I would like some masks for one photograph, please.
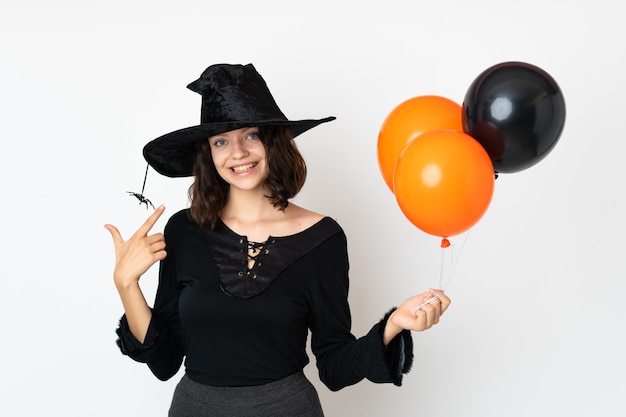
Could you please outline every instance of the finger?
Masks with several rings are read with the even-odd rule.
[[[147,236],[146,239],[146,243],[149,245],[162,241],[164,242],[164,235],[161,233],[155,233],[155,234]]]
[[[420,309],[424,306],[437,301],[440,296],[444,294],[440,291],[439,293],[433,295],[433,294],[429,292],[422,294],[421,303],[416,307],[415,308],[415,312]],[[417,296],[416,299],[420,299],[420,296]]]
[[[124,241],[118,229],[114,226],[109,224],[105,224],[104,226],[110,233],[113,239],[114,245],[116,246],[123,243]]]
[[[150,245],[150,250],[151,248],[152,253],[157,253],[163,251],[166,247],[165,241],[161,240],[156,242],[155,242]]]
[[[439,299],[441,306],[441,310],[440,314],[443,314],[447,309],[451,303],[451,301],[449,297],[447,297],[444,293]]]
[[[427,314],[424,310],[420,309],[415,314],[413,330],[418,331],[422,331],[426,329],[427,329]]]
[[[438,318],[437,310],[435,306],[433,304],[429,304],[421,308],[426,314],[426,319],[425,328],[428,329],[433,326],[437,322]]]
[[[160,205],[147,219],[141,227],[137,230],[133,236],[146,236],[151,229],[158,220],[163,213],[165,209],[164,205]]]
[[[438,303],[433,304],[433,305],[435,309],[435,313],[433,319],[433,324],[438,324],[440,319],[441,313],[441,305],[442,304]]]
[[[447,308],[451,302],[451,301],[445,294],[443,290],[435,289],[430,289],[431,293],[436,299],[431,302],[434,306],[435,305],[439,307],[439,315],[443,314],[443,313]]]
[[[160,261],[166,258],[167,254],[168,253],[164,250],[163,250],[164,248],[155,253],[155,258],[159,261]]]
[[[432,324],[438,324],[441,313],[441,304],[437,299],[436,301],[430,304],[431,307],[432,305],[432,314],[431,321],[432,319]]]
[[[444,291],[440,289],[431,289],[429,290],[431,297],[435,297],[439,298],[444,295]]]

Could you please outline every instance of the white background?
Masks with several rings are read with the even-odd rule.
[[[376,156],[377,133],[385,117],[400,102],[417,95],[437,94],[461,103],[472,80],[489,66],[512,59],[541,67],[558,81],[567,103],[567,121],[560,141],[547,158],[523,172],[500,175],[489,210],[469,234],[452,238],[456,264],[447,292],[454,302],[438,326],[414,336],[416,363],[401,388],[365,382],[333,394],[318,382],[313,365],[305,370],[317,386],[328,417],[377,416],[626,416],[626,344],[624,340],[626,277],[624,199],[626,66],[624,8],[620,0],[572,1],[351,1],[134,1],[4,0],[0,8],[0,177],[2,194],[0,236],[2,316],[0,410],[2,416],[165,416],[178,376],[163,384],[144,367],[119,354],[113,333],[122,310],[111,277],[114,259],[111,239],[103,224],[114,223],[128,237],[149,213],[125,192],[140,191],[145,167],[140,150],[152,137],[199,122],[199,97],[184,87],[212,63],[253,63],[265,78],[283,111],[292,119],[338,117],[296,139],[309,164],[309,180],[296,202],[336,218],[348,234],[352,270],[351,291],[355,333],[362,336],[388,309],[413,294],[438,284],[442,264],[438,238],[419,231],[403,216],[380,174]],[[168,179],[150,171],[145,193],[155,204],[165,203],[168,216],[187,205],[188,179]],[[155,267],[142,279],[149,298],[154,295]]]

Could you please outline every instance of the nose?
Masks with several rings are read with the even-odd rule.
[[[249,153],[244,140],[236,140],[233,142],[232,151],[232,157],[237,159],[242,158],[248,155]]]

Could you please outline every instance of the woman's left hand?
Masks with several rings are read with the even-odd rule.
[[[403,302],[388,318],[384,332],[384,343],[386,345],[398,334],[403,330],[422,331],[430,328],[439,322],[440,317],[446,310],[452,301],[440,290],[432,289],[428,291],[410,298]],[[437,298],[425,304],[422,304],[437,296]]]

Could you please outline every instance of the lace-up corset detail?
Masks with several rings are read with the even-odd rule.
[[[247,241],[247,266],[245,274],[247,278],[255,279],[258,277],[254,271],[256,266],[262,266],[262,263],[258,260],[259,256],[266,255],[270,253],[269,248],[266,248],[268,241],[262,242],[257,242]],[[276,240],[272,239],[272,244]]]
[[[229,295],[240,298],[249,298],[262,293],[282,271],[299,258],[305,255],[331,236],[341,231],[338,225],[327,216],[306,230],[290,236],[280,237],[270,237],[264,242],[253,242],[229,229],[223,222],[218,221],[213,231],[207,231],[207,235],[211,254],[217,264],[218,274],[223,291]]]

